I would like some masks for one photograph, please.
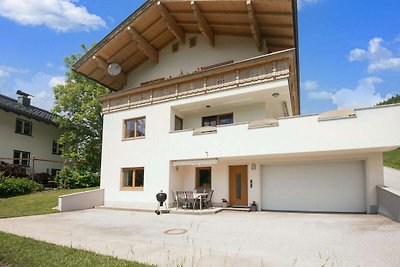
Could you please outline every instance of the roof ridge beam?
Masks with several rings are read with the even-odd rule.
[[[165,5],[159,1],[158,0],[157,5],[160,11],[163,22],[165,23],[167,27],[172,33],[180,42],[184,44],[185,42],[185,33],[182,28],[176,21],[169,12]]]
[[[128,29],[127,30],[130,34],[132,39],[137,45],[138,49],[142,52],[149,58],[156,63],[158,63],[159,58],[159,54],[157,49],[156,49],[146,40],[132,27],[130,26],[126,28]]]
[[[247,0],[247,8],[250,21],[250,26],[253,37],[255,39],[257,47],[259,51],[262,51],[262,45],[261,34],[257,20],[255,14],[252,2],[252,0]]]
[[[207,21],[203,15],[198,5],[195,1],[191,1],[192,11],[193,9],[193,14],[195,15],[197,23],[199,27],[200,31],[206,38],[211,46],[214,47],[215,45],[215,38],[213,30],[212,30]]]
[[[127,74],[123,71],[121,71],[121,73],[115,76],[110,75],[108,72],[108,67],[109,65],[102,57],[94,55],[92,58],[97,64],[99,68],[103,69],[106,73],[106,75],[110,76],[114,78],[120,82],[124,85],[126,84],[127,78]]]

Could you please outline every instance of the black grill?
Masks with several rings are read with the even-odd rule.
[[[167,205],[167,203],[165,203],[165,210],[159,210],[164,206],[164,202],[166,202],[167,198],[167,194],[162,192],[162,189],[161,192],[156,194],[156,199],[158,202],[157,209],[155,211],[156,214],[159,215],[162,213],[169,213]]]

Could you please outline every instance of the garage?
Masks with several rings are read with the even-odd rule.
[[[261,206],[262,210],[289,211],[333,212],[348,212],[361,213],[366,212],[365,191],[365,174],[364,161],[347,161],[342,162],[305,163],[297,164],[267,165],[262,165],[261,176],[262,196]]]

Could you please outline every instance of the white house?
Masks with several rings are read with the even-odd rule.
[[[54,121],[55,115],[47,111],[31,105],[29,95],[18,90],[19,95],[17,100],[0,94],[0,161],[10,164],[20,165],[27,170],[27,174],[36,173],[47,173],[54,176],[59,169],[63,168],[62,159],[60,156],[60,146],[58,142],[61,132],[57,125]],[[32,160],[27,160],[35,158],[34,165]]]
[[[105,206],[143,208],[153,208],[156,202],[155,195],[162,190],[171,196],[172,190],[192,190],[196,188],[210,188],[214,190],[213,203],[220,206],[222,198],[228,199],[232,206],[247,206],[255,200],[261,210],[376,213],[377,209],[376,186],[383,184],[382,153],[400,147],[400,105],[366,108],[353,111],[336,111],[320,114],[300,115],[296,1],[229,0],[225,1],[205,0],[198,1],[176,0],[154,1],[150,0],[132,14],[73,66],[76,71],[112,89],[113,93],[100,97],[103,104],[104,119],[101,188],[105,189]]]

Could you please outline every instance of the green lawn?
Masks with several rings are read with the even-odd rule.
[[[385,166],[393,168],[398,169],[400,170],[400,148],[393,151],[384,153],[384,164]]]
[[[98,188],[72,189],[67,189],[47,191],[40,192],[27,195],[20,196],[8,198],[0,198],[0,219],[3,218],[16,217],[25,216],[55,213],[59,211],[53,209],[58,203],[58,196],[73,193],[90,190],[97,189]]]
[[[16,266],[26,267],[44,266],[48,267],[53,266],[74,266],[111,266],[115,267],[122,266],[150,266],[143,264],[119,259],[109,256],[105,256],[91,252],[62,246],[55,245],[48,243],[14,235],[0,232],[0,266]]]

